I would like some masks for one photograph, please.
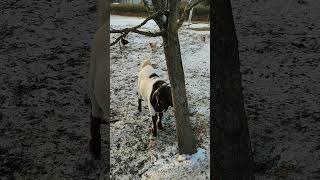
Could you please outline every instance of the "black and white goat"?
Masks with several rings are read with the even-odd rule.
[[[109,41],[107,33],[107,25],[106,21],[107,19],[108,5],[106,0],[98,0],[99,28],[94,35],[90,58],[89,81],[89,95],[91,102],[90,128],[91,139],[90,140],[89,149],[91,153],[96,159],[100,159],[101,151],[101,142],[100,125],[103,119],[108,120],[109,114],[109,97],[107,93],[110,87],[110,84],[107,80],[110,75],[109,67],[107,63],[107,59],[109,55],[109,51],[108,44]]]
[[[140,69],[138,80],[138,109],[141,113],[141,101],[144,100],[147,105],[152,118],[153,124],[152,132],[153,136],[157,136],[157,129],[163,130],[163,127],[161,121],[163,114],[163,112],[167,110],[169,106],[173,107],[171,92],[170,86],[161,78],[152,65],[149,58],[145,58],[141,64]]]

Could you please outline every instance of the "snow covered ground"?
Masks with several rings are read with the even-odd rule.
[[[0,100],[0,179],[94,179],[105,176],[105,167],[99,167],[90,160],[87,147],[89,138],[89,105],[87,95],[88,62],[91,42],[96,26],[94,0],[56,1],[22,0],[18,1],[2,0],[0,4],[1,15],[0,28],[0,77],[1,81]],[[307,179],[312,180],[320,179],[320,111],[320,98],[319,44],[320,20],[319,16],[320,0],[250,0],[236,1],[232,0],[233,10],[238,36],[244,92],[244,97],[256,167],[256,175],[259,180]],[[162,70],[166,70],[162,50],[152,54],[147,45],[150,40],[160,46],[160,38],[145,38],[130,33],[128,46],[120,55],[118,46],[112,48],[112,69],[120,67],[120,71],[113,71],[112,98],[117,106],[112,105],[112,111],[119,122],[112,124],[112,164],[113,177],[119,175],[119,179],[161,177],[176,177],[193,168],[189,175],[195,179],[205,179],[208,175],[208,108],[208,61],[200,60],[208,58],[200,51],[207,51],[208,43],[201,41],[200,35],[208,36],[208,32],[181,30],[180,35],[190,108],[194,130],[198,136],[199,150],[197,154],[178,164],[181,159],[177,157],[174,120],[171,110],[164,117],[165,132],[160,131],[157,140],[150,138],[148,130],[151,124],[146,107],[141,114],[137,113],[137,102],[134,90],[139,63],[144,54],[149,53],[154,63]],[[126,24],[135,24],[138,19],[127,18]],[[171,174],[171,169],[183,169],[180,174]],[[107,141],[103,139],[102,154],[106,153],[105,145]],[[102,136],[106,137],[105,126],[102,126]],[[121,26],[125,24],[122,21],[112,21]],[[164,173],[157,174],[157,169]],[[199,62],[197,53],[201,54]],[[150,28],[156,27],[151,23]],[[199,160],[193,161],[197,156]],[[141,175],[129,175],[136,173]]]
[[[157,138],[152,138],[149,130],[152,123],[151,118],[147,109],[143,101],[143,108],[141,113],[138,113],[137,104],[137,80],[140,63],[145,56],[149,56],[152,62],[159,70],[166,79],[168,79],[161,38],[151,38],[136,34],[129,34],[128,37],[129,44],[121,50],[118,44],[111,48],[111,111],[113,116],[111,120],[120,120],[111,124],[111,171],[113,179],[180,179],[182,176],[185,179],[209,179],[209,164],[208,160],[209,154],[209,77],[209,54],[210,50],[209,41],[209,31],[195,31],[184,28],[179,33],[183,64],[186,78],[186,86],[192,125],[198,141],[199,152],[191,159],[180,162],[177,160],[178,156],[177,147],[175,122],[173,113],[170,109],[165,113],[163,123],[166,131],[160,131]],[[144,19],[131,17],[115,16],[111,15],[111,28],[116,29],[138,25]],[[156,25],[152,20],[141,29],[153,31],[159,30]],[[152,53],[148,42],[156,43],[158,47],[157,52]],[[208,24],[197,24],[197,27],[208,27]],[[119,35],[111,34],[111,42]],[[206,37],[204,42],[202,37]]]

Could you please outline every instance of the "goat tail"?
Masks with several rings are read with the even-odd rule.
[[[110,2],[107,0],[96,0],[98,1],[97,4],[98,20],[98,25],[99,27],[105,23],[106,23],[107,18],[108,18],[107,14],[109,11],[109,4],[106,2]]]
[[[141,64],[140,69],[141,69],[148,65],[152,65],[151,64],[150,58],[146,57],[145,57]]]

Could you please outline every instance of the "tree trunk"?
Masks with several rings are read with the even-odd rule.
[[[212,127],[213,134],[211,142],[213,143],[213,153],[212,160],[213,171],[212,176],[217,180],[231,179],[244,180],[250,180],[254,179],[253,168],[253,161],[247,121],[244,106],[241,81],[240,67],[238,47],[238,43],[233,18],[231,4],[229,0],[213,0],[210,9],[211,21],[211,32],[213,32],[211,44],[211,73],[213,82],[213,86],[211,100],[211,107],[213,107],[212,122]]]
[[[189,13],[188,23],[189,25],[192,24],[192,20],[193,10],[195,8],[192,8]]]
[[[170,0],[169,3],[169,14],[167,31],[163,37],[164,48],[169,77],[171,85],[172,96],[173,100],[174,111],[176,122],[178,145],[179,152],[182,154],[192,154],[196,152],[196,141],[191,128],[187,101],[185,85],[185,79],[184,74],[181,57],[180,47],[178,35],[177,22],[178,13],[177,8],[177,0]]]

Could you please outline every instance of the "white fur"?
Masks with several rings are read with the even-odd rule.
[[[141,64],[138,80],[138,85],[139,91],[138,89],[139,99],[143,99],[147,105],[151,116],[155,116],[156,114],[156,112],[151,104],[150,98],[152,91],[152,90],[154,83],[162,79],[158,77],[149,78],[150,75],[154,73],[157,74],[158,74],[151,64],[149,58],[145,58]]]
[[[96,32],[94,36],[93,43],[91,51],[90,63],[89,76],[89,96],[91,100],[92,108],[91,110],[92,116],[100,118],[108,119],[109,101],[109,97],[107,92],[111,84],[106,80],[109,75],[109,62],[106,61],[109,55],[109,38],[107,35],[107,26],[106,22],[108,9],[107,2],[106,0],[99,0],[98,5],[99,24],[99,28]]]

